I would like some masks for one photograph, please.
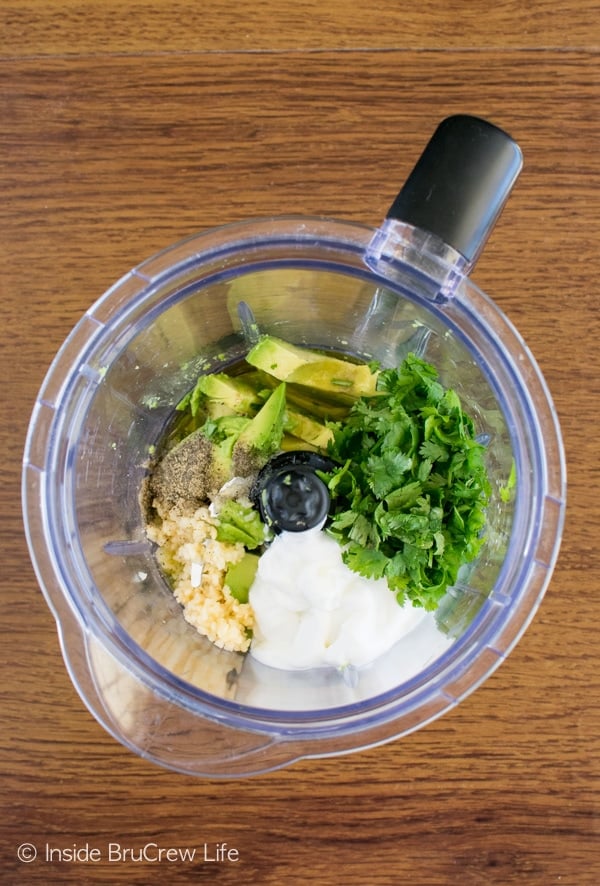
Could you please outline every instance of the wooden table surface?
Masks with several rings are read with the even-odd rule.
[[[597,0],[426,2],[409,6],[390,0],[356,8],[347,1],[213,0],[4,0],[0,13],[0,64],[2,459],[2,789],[0,877],[1,883],[192,882],[279,884],[500,884],[579,885],[600,883],[600,647],[594,627],[600,622],[599,358],[600,218],[600,8]],[[19,501],[20,463],[29,415],[45,371],[69,330],[103,290],[142,259],[186,235],[229,221],[284,212],[330,215],[377,225],[438,121],[455,111],[482,115],[510,131],[523,148],[526,167],[473,276],[523,333],[547,380],[562,424],[569,468],[569,501],[561,556],[540,611],[511,656],[487,682],[449,714],[404,739],[350,756],[300,762],[287,769],[241,781],[204,780],[178,775],[137,758],[106,734],[82,705],[65,671],[51,614],[38,588],[24,542]],[[107,861],[110,843],[135,850],[148,845],[197,849],[194,862]],[[44,861],[45,847],[98,849],[100,861]],[[239,861],[207,862],[201,858],[204,844],[236,848]],[[36,846],[38,858],[27,864],[17,859],[21,843]]]

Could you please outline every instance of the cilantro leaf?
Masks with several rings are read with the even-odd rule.
[[[381,370],[377,379],[378,396],[358,399],[345,420],[331,425],[334,437],[328,452],[340,466],[321,476],[327,484],[332,498],[332,519],[328,530],[342,546],[344,562],[362,576],[385,579],[401,604],[408,599],[415,605],[434,610],[448,587],[455,583],[460,567],[477,556],[484,541],[485,513],[491,490],[485,462],[485,448],[475,440],[474,421],[463,409],[456,391],[444,388],[434,367],[412,353],[395,369]]]
[[[388,560],[384,553],[376,549],[363,547],[357,544],[353,544],[344,550],[343,555],[343,561],[354,571],[365,577],[377,579],[383,577]]]
[[[412,467],[412,458],[401,451],[396,452],[387,450],[380,456],[371,456],[368,460],[366,466],[366,478],[371,489],[377,497],[381,498],[402,483],[404,475]]]
[[[425,440],[419,448],[419,454],[425,458],[429,459],[433,462],[446,462],[449,456],[448,451],[448,447],[438,442],[431,440]]]

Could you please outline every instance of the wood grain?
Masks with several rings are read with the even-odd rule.
[[[246,0],[212,3],[183,0],[141,2],[105,0],[5,0],[0,14],[3,56],[103,55],[107,53],[132,53],[136,55],[170,52],[184,53],[259,52],[334,50],[436,49],[446,51],[460,49],[598,49],[600,38],[597,0],[580,0],[559,6],[552,0],[535,0],[526,6],[514,0],[499,0],[494,4],[481,0],[465,3],[460,0],[424,0],[413,10],[392,0],[380,0],[376,8],[364,3],[350,7],[345,0],[298,0],[293,5],[277,0],[259,4]]]
[[[600,98],[597,3],[514,3],[424,3],[416,13],[389,2],[349,13],[347,3],[251,4],[82,3],[25,1],[3,4],[0,65],[1,249],[2,472],[0,522],[2,545],[3,788],[0,860],[3,882],[129,883],[245,880],[262,884],[464,884],[595,886],[600,880],[600,731],[597,623],[600,619],[598,459],[600,220]],[[153,252],[195,231],[242,218],[291,211],[378,223],[439,119],[458,110],[481,114],[507,128],[526,154],[523,174],[473,276],[517,324],[546,376],[564,432],[569,472],[569,508],[561,556],[543,605],[523,638],[496,674],[451,713],[401,741],[341,758],[306,760],[284,770],[240,782],[198,780],[164,771],[130,754],[99,727],[77,697],[62,663],[53,622],[30,568],[19,511],[19,467],[29,413],[45,371],[61,342],[89,305],[116,279]],[[15,852],[22,842],[59,847],[91,845],[106,854],[111,842],[138,849],[148,843],[198,849],[194,863],[19,863]],[[225,841],[240,852],[239,864],[204,863],[203,846]]]

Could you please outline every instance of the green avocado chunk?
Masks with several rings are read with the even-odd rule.
[[[297,346],[270,335],[263,335],[246,356],[246,361],[251,365],[283,381],[294,371],[300,367],[315,360],[320,359],[320,355],[306,348]]]
[[[201,393],[207,414],[213,418],[230,414],[251,415],[261,404],[261,400],[256,389],[243,380],[220,373],[203,376],[197,382],[196,389]]]
[[[242,603],[247,603],[249,598],[249,591],[255,577],[258,566],[259,556],[251,553],[246,553],[240,561],[230,566],[226,574],[225,583],[229,589],[233,597]]]
[[[319,449],[326,450],[329,442],[333,440],[333,431],[316,419],[288,407],[286,414],[285,427],[286,431],[292,435]]]
[[[318,396],[324,395],[334,403],[343,404],[350,403],[359,397],[375,395],[377,375],[367,364],[354,363],[291,344],[275,337],[266,335],[261,338],[248,353],[246,360],[249,364],[292,386],[296,386],[306,395]]]
[[[255,417],[251,419],[238,437],[233,448],[233,474],[239,476],[248,476],[257,471],[265,465],[269,458],[279,450],[283,436],[286,405],[286,386],[283,382],[273,392],[258,412]]]

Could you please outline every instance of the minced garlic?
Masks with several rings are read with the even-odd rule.
[[[217,541],[215,521],[207,507],[194,508],[190,506],[169,508],[156,499],[154,505],[158,520],[147,526],[147,537],[157,544],[156,560],[172,582],[174,596],[182,606],[185,619],[217,646],[230,651],[246,652],[250,645],[250,634],[254,622],[252,609],[248,603],[241,603],[233,597],[225,583],[225,577],[228,566],[241,560],[245,552],[243,544]]]

